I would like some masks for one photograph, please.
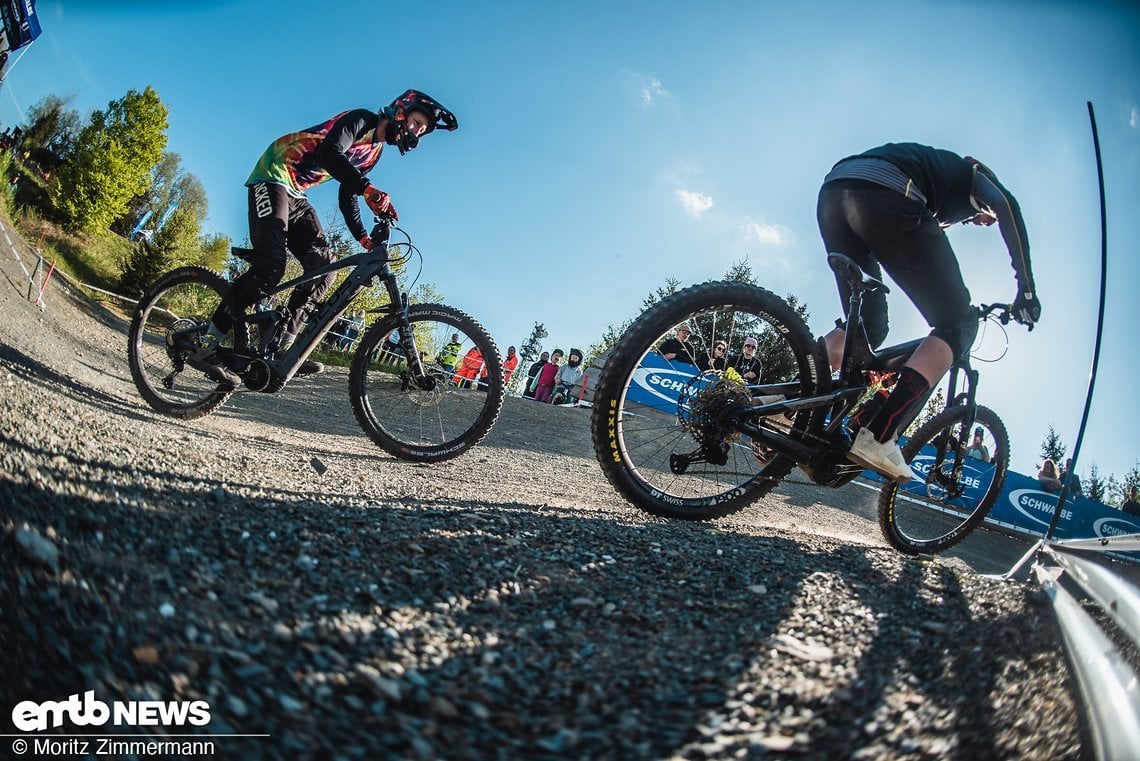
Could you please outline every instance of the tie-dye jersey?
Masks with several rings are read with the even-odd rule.
[[[375,133],[380,118],[373,112],[358,109],[343,112],[315,127],[282,136],[273,142],[259,159],[247,181],[246,186],[261,182],[270,182],[284,185],[293,195],[302,195],[304,191],[335,176],[343,182],[348,178],[343,176],[347,170],[360,178],[377,163],[385,141]],[[326,167],[318,158],[318,149],[327,138],[337,144],[336,154],[347,163],[339,167]]]

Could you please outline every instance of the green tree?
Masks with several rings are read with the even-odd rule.
[[[1067,450],[1067,446],[1062,442],[1053,425],[1051,423],[1047,434],[1041,445],[1041,458],[1052,459],[1059,469],[1064,466],[1064,461]]]
[[[81,121],[78,112],[68,106],[74,100],[74,94],[63,98],[50,93],[32,106],[27,113],[27,120],[21,140],[21,150],[28,154],[40,150],[47,150],[59,157],[64,158],[70,154],[80,130]]]
[[[124,97],[110,103],[106,110],[93,113],[89,124],[79,132],[72,155],[56,175],[52,190],[53,201],[71,229],[88,232],[106,231],[112,222],[124,214],[131,199],[145,191],[152,180],[151,171],[160,160],[165,147],[168,111],[154,90],[149,86],[141,93],[131,89]]]
[[[179,154],[169,151],[165,153],[151,171],[151,180],[145,190],[130,200],[125,211],[112,226],[112,230],[126,236],[148,212],[152,215],[148,222],[149,229],[155,229],[176,207],[191,212],[201,227],[208,214],[207,194],[201,182],[195,175],[183,171]]]
[[[540,356],[542,349],[541,340],[549,335],[542,323],[535,322],[531,333],[518,349],[519,361],[519,368],[513,373],[507,388],[508,393],[515,393],[524,382],[527,376],[519,370],[526,368]]]
[[[192,212],[178,208],[165,226],[154,235],[153,242],[141,239],[136,243],[129,258],[124,267],[120,285],[123,290],[132,294],[141,292],[160,275],[177,266],[202,263],[202,251],[199,225]]]
[[[664,286],[658,287],[655,291],[651,293],[643,300],[642,313],[650,308],[660,301],[674,294],[679,290],[680,282],[677,278],[668,277]]]
[[[1098,465],[1095,462],[1091,464],[1086,480],[1084,479],[1083,485],[1086,497],[1099,502],[1105,502],[1106,494],[1106,483],[1099,471]]]
[[[1133,487],[1140,489],[1140,461],[1137,461],[1124,475],[1122,481],[1118,481],[1114,478],[1111,479],[1113,488],[1110,492],[1111,505],[1118,506],[1123,502],[1127,495],[1130,488]]]
[[[232,245],[230,238],[224,234],[216,233],[203,235],[200,239],[200,247],[202,255],[198,263],[216,271],[221,271],[230,253]]]

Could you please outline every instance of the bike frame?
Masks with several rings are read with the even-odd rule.
[[[886,288],[881,282],[865,279],[860,282],[853,280],[849,303],[847,325],[856,327],[845,331],[844,358],[835,389],[821,394],[746,407],[736,411],[731,416],[735,429],[768,447],[799,462],[806,462],[821,449],[820,444],[833,444],[844,420],[865,392],[868,385],[866,374],[870,371],[883,372],[897,372],[925,339],[917,339],[875,351],[870,347],[861,318],[863,293],[873,288]],[[819,443],[814,445],[752,422],[771,415],[794,413],[825,408],[830,414]],[[946,398],[946,410],[957,403],[959,373],[965,373],[966,385],[964,402],[968,411],[963,422],[965,431],[972,428],[976,419],[976,392],[979,374],[970,364],[968,356],[952,364]],[[800,390],[797,382],[748,387],[754,396],[771,395],[792,395]],[[956,454],[951,483],[957,483],[964,463],[965,442],[961,442]],[[935,468],[937,473],[947,454],[944,448],[940,448],[936,455]]]
[[[348,275],[308,320],[309,328],[286,350],[270,358],[270,345],[284,316],[279,309],[264,310],[245,315],[237,321],[260,326],[261,341],[254,356],[238,356],[243,359],[264,361],[274,376],[280,378],[282,384],[287,383],[318,345],[354,298],[376,278],[384,282],[389,298],[389,305],[372,311],[400,315],[400,343],[414,378],[423,378],[424,370],[414,343],[409,317],[409,305],[407,297],[400,289],[388,255],[390,226],[379,222],[373,233],[374,248],[370,251],[352,255],[309,271],[298,277],[278,285],[265,296],[270,297],[287,291],[300,284],[316,280],[341,269],[352,268]]]

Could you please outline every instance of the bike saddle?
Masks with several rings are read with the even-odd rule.
[[[843,278],[855,289],[863,291],[889,293],[889,288],[881,281],[867,274],[856,262],[846,255],[835,253],[828,253],[828,264],[835,273]]]

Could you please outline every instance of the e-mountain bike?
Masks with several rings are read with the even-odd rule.
[[[489,432],[501,409],[504,393],[502,361],[494,342],[482,325],[460,310],[440,304],[411,304],[392,265],[401,266],[417,251],[406,232],[378,219],[372,233],[373,250],[349,256],[277,285],[252,311],[239,318],[219,349],[228,366],[240,376],[245,390],[275,394],[285,387],[356,296],[378,279],[387,293],[388,304],[370,311],[379,315],[360,340],[349,371],[349,396],[358,424],[375,443],[397,458],[425,462],[447,460],[471,448]],[[187,365],[187,337],[194,347],[231,284],[204,266],[178,268],[160,277],[140,299],[129,330],[128,353],[131,374],[141,395],[157,412],[186,420],[199,418],[217,409],[232,393]],[[311,315],[293,345],[282,348],[282,334],[289,317],[287,308],[273,308],[272,301],[289,289],[341,269],[350,269],[344,280]],[[464,352],[477,347],[487,370],[485,393],[461,389],[437,358],[455,334]],[[252,250],[234,249],[243,259],[258,255]],[[390,244],[391,230],[397,230],[405,240]]]
[[[614,347],[596,387],[591,424],[595,453],[608,480],[625,499],[654,515],[691,520],[715,519],[736,512],[769,492],[797,466],[815,483],[838,488],[860,475],[864,468],[847,460],[852,413],[866,401],[876,379],[899,370],[922,339],[872,352],[860,319],[864,294],[874,291],[889,292],[886,285],[864,273],[850,257],[832,253],[828,264],[851,284],[843,365],[833,379],[823,344],[812,337],[800,313],[785,300],[758,286],[714,281],[690,287],[658,302],[638,319]],[[967,357],[952,366],[944,409],[923,423],[903,445],[903,453],[915,476],[904,486],[891,481],[882,485],[878,508],[879,525],[887,541],[900,551],[913,554],[939,552],[960,541],[981,522],[1001,492],[1009,464],[1009,435],[996,413],[976,402],[978,375]],[[656,349],[684,323],[705,349],[724,339],[730,348],[740,347],[747,336],[757,337],[762,368],[757,384],[747,385],[734,372],[700,372],[694,365],[664,359]],[[978,318],[1007,324],[1012,317],[1009,305],[978,306]],[[992,456],[987,463],[967,454],[976,430]]]

